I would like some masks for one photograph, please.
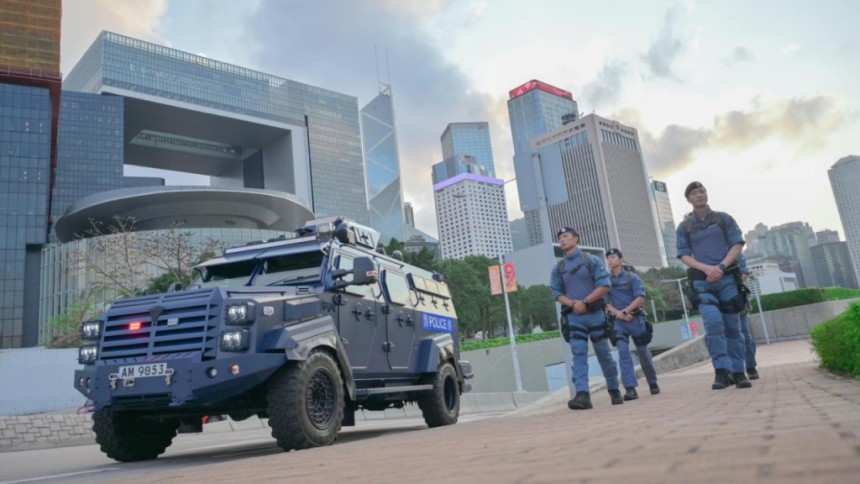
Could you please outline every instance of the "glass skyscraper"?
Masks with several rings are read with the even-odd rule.
[[[35,345],[38,337],[39,254],[50,232],[50,198],[56,161],[57,120],[61,81],[59,71],[61,0],[5,0],[0,3],[0,349]]]
[[[820,243],[810,248],[811,258],[816,270],[818,281],[818,286],[823,288],[830,287],[841,287],[858,289],[858,282],[853,269],[847,243],[840,241]]]
[[[652,180],[651,186],[656,213],[658,226],[662,236],[662,242],[668,265],[671,267],[683,267],[683,265],[677,257],[677,239],[676,228],[670,200],[665,182]]]
[[[402,242],[407,239],[404,217],[402,188],[394,112],[390,90],[387,89],[376,97],[361,110],[361,128],[367,174],[367,181],[371,226],[380,232],[382,244],[387,244],[392,237]]]
[[[567,116],[571,119],[577,119],[579,115],[578,106],[571,93],[538,80],[532,80],[511,90],[507,104],[514,148],[514,164],[521,209],[524,213],[530,244],[534,245],[543,242],[543,230],[540,225],[539,214],[540,207],[538,182],[529,142],[533,138],[553,132],[562,127],[563,123],[562,117]]]
[[[442,153],[445,160],[452,158],[456,155],[466,155],[472,157],[477,165],[485,171],[485,176],[495,178],[494,162],[490,138],[488,122],[459,122],[448,124],[441,137]]]
[[[52,205],[52,220],[58,220],[72,203],[89,195],[123,187],[123,157],[124,101],[122,97],[67,91],[62,91],[59,117],[60,127],[58,134],[58,163]],[[51,241],[56,242],[56,236],[52,232]]]
[[[489,176],[485,169],[477,164],[475,159],[472,156],[463,154],[457,154],[447,159],[432,166],[432,176],[434,185],[442,182],[448,179],[461,174],[468,173],[487,177]]]
[[[318,217],[342,215],[365,224],[370,223],[362,153],[357,98],[110,32],[103,32],[65,79],[64,89],[86,92],[117,95],[125,98],[126,164],[209,175],[216,187],[273,189],[293,193],[308,201]]]
[[[828,174],[841,221],[853,267],[855,278],[860,282],[860,189],[860,156],[850,155],[840,159],[828,170]]]

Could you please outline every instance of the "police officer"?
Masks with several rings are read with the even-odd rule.
[[[756,368],[757,364],[756,359],[756,344],[752,337],[749,324],[748,316],[750,307],[748,300],[745,308],[740,314],[740,322],[741,332],[744,338],[744,342],[746,373],[750,381],[760,379]],[[750,278],[750,272],[743,254],[738,257],[738,263],[742,278],[744,284]]]
[[[606,322],[604,297],[609,289],[609,275],[599,259],[578,249],[579,235],[574,228],[564,227],[557,232],[558,242],[564,253],[563,258],[552,269],[550,281],[554,299],[564,308],[570,308],[570,312],[561,323],[567,325],[570,335],[570,345],[573,356],[572,371],[576,394],[568,403],[569,409],[578,410],[593,408],[590,396],[588,376],[588,339],[590,338],[603,373],[613,406],[624,403],[619,390],[618,369],[611,354]]]
[[[623,254],[618,248],[611,248],[605,254],[610,273],[610,286],[607,308],[613,320],[622,381],[625,391],[623,399],[627,401],[639,398],[636,389],[638,385],[632,358],[629,349],[629,339],[631,336],[637,349],[641,367],[649,386],[651,395],[660,393],[652,356],[648,345],[651,335],[648,330],[644,316],[644,311],[640,309],[645,300],[645,288],[639,276],[623,267]]]
[[[715,373],[715,379],[711,389],[717,390],[726,388],[733,380],[737,388],[748,388],[752,386],[745,373],[743,338],[740,332],[740,314],[745,304],[745,299],[739,292],[733,272],[739,270],[736,262],[744,243],[741,232],[734,219],[728,214],[714,211],[709,208],[707,190],[699,181],[693,181],[685,188],[685,196],[694,209],[677,228],[677,243],[678,257],[688,268],[687,273],[693,289],[693,305],[698,307],[703,319],[706,333],[705,340]]]

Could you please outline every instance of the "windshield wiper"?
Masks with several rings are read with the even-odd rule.
[[[317,275],[298,275],[294,276],[290,276],[268,284],[266,285],[269,286],[284,285],[288,283],[292,283],[303,280],[316,280],[320,277]]]

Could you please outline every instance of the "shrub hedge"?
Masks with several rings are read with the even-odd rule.
[[[850,375],[860,378],[860,303],[854,303],[842,314],[831,320],[814,327],[810,332],[813,347],[819,356],[823,367],[833,371]]]
[[[460,348],[460,352],[482,349],[489,349],[497,347],[506,346],[510,344],[509,337],[501,337],[483,340],[469,341],[461,343]],[[556,330],[533,334],[516,335],[516,340],[517,344],[531,342],[560,337],[560,332]]]
[[[764,311],[768,311],[817,303],[832,300],[847,299],[860,297],[860,290],[837,287],[829,288],[810,288],[765,295],[760,297]],[[750,301],[752,308],[752,312],[757,313],[758,309],[756,300],[753,296]]]

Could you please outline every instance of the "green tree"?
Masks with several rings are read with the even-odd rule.
[[[528,295],[526,306],[522,308],[522,317],[530,320],[531,327],[539,326],[545,331],[550,331],[558,328],[558,317],[556,316],[555,303],[552,297],[552,288],[545,284],[540,284],[522,289],[523,293]]]
[[[418,252],[404,252],[404,258],[406,262],[426,270],[433,272],[438,272],[439,270],[440,263],[436,256],[436,252],[424,245]]]
[[[682,318],[684,313],[679,290],[678,285],[674,280],[686,277],[686,273],[684,269],[678,268],[662,268],[658,269],[652,269],[639,275],[646,285],[646,295],[648,285],[662,297],[663,305],[661,309],[656,293],[647,297],[654,297],[655,305],[658,305],[658,312],[661,313],[661,320],[670,320]],[[646,309],[650,311],[650,302],[646,302]],[[671,282],[661,282],[663,281],[673,281]]]
[[[79,331],[80,325],[85,321],[96,318],[101,315],[101,311],[92,305],[89,300],[83,300],[68,307],[61,313],[50,319],[47,324],[49,329],[49,341],[45,342],[46,346],[50,348],[68,348],[79,347],[81,343]]]

